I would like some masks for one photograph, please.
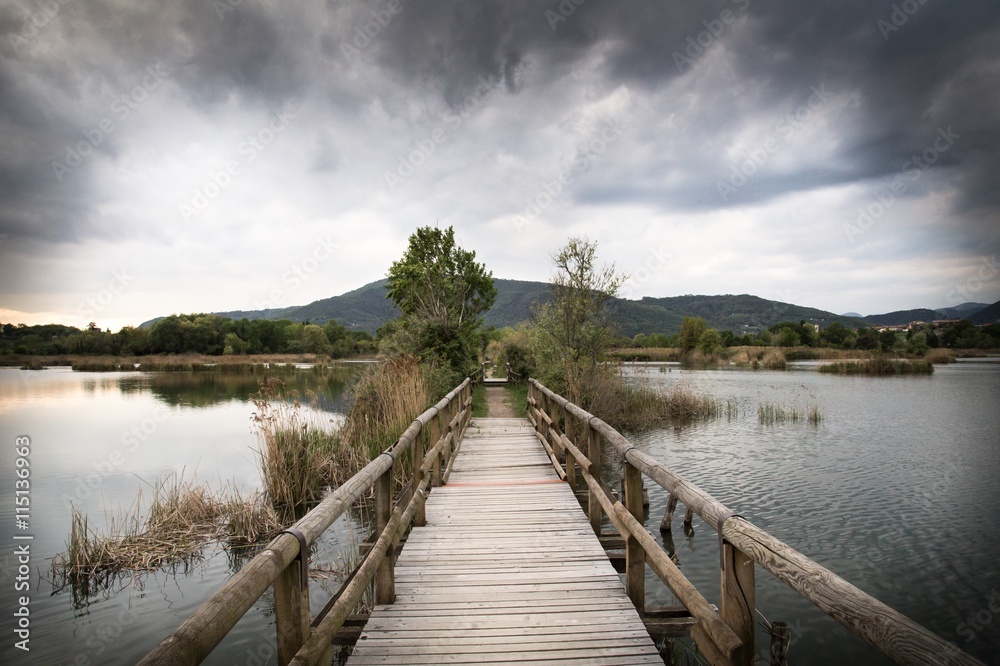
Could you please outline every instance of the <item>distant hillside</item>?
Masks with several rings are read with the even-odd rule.
[[[904,325],[916,321],[930,322],[937,319],[949,318],[936,311],[928,309],[915,309],[913,310],[898,311],[877,315],[870,315],[863,318],[863,321],[870,326],[883,326]]]
[[[764,299],[756,296],[744,294],[715,296],[693,295],[662,298],[643,298],[639,303],[659,309],[670,316],[661,315],[662,328],[656,331],[671,334],[679,332],[680,322],[684,316],[699,316],[705,319],[710,327],[722,330],[731,330],[738,335],[762,331],[771,325],[783,321],[806,321],[822,328],[834,322],[839,322],[850,327],[861,325],[861,320],[812,308]],[[625,335],[635,334],[627,332],[628,326],[622,325]],[[635,332],[653,332],[647,330]]]
[[[982,303],[967,302],[953,307],[937,308],[936,311],[942,315],[942,318],[953,319],[970,318],[982,310],[988,307],[990,304]]]
[[[498,293],[493,306],[484,317],[484,323],[488,326],[493,326],[499,328],[515,325],[530,318],[531,307],[534,302],[545,303],[550,297],[549,283],[500,279],[495,279],[495,283]]]
[[[999,301],[984,308],[969,318],[976,324],[990,324],[1000,322],[1000,301]]]
[[[612,303],[612,314],[621,334],[631,337],[639,333],[677,334],[684,316],[701,316],[713,328],[732,331],[739,335],[759,332],[778,322],[803,320],[824,328],[836,321],[849,327],[894,325],[948,318],[948,308],[940,311],[928,309],[907,310],[859,318],[743,294],[714,296],[692,295],[658,298],[646,297],[638,301],[615,299]],[[381,325],[398,314],[386,296],[385,280],[378,280],[341,295],[315,301],[306,305],[269,310],[220,312],[215,314],[235,319],[287,319],[321,324],[332,319],[352,330],[364,331],[374,334]],[[485,324],[499,328],[515,325],[530,318],[532,303],[547,301],[549,294],[549,283],[502,279],[496,279],[497,297],[493,307],[484,317]],[[973,321],[989,323],[1000,317],[995,304],[975,314]],[[966,318],[982,304],[968,303],[957,307]],[[151,325],[159,320],[152,320],[142,325]]]

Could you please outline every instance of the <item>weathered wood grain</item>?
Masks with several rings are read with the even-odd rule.
[[[434,489],[425,507],[426,527],[413,529],[395,565],[396,603],[376,606],[348,663],[548,663],[662,663],[647,632],[570,488],[554,472],[551,455],[542,449],[530,425],[524,420],[475,419],[469,424],[447,485]]]

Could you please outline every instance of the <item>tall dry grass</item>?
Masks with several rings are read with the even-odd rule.
[[[416,358],[411,356],[398,356],[390,359],[361,373],[350,390],[350,407],[340,436],[344,444],[369,460],[378,455],[398,438],[419,414],[426,409],[431,399],[424,368]]]
[[[932,374],[934,370],[933,364],[927,361],[914,361],[890,359],[879,357],[857,362],[841,362],[823,365],[818,368],[818,372],[831,374],[879,376]]]
[[[304,406],[295,391],[288,391],[284,383],[273,376],[261,383],[259,392],[251,398],[255,409],[252,419],[259,445],[256,450],[264,495],[278,513],[287,517],[294,517],[306,506],[319,500],[323,489],[328,481],[329,462],[341,447],[336,433],[322,423],[317,413]]]
[[[206,544],[219,536],[225,522],[225,505],[208,486],[186,481],[183,473],[171,475],[155,484],[150,505],[144,509],[143,495],[141,491],[132,505],[122,513],[108,518],[106,531],[99,531],[92,528],[88,517],[73,509],[67,550],[52,561],[53,582],[57,591],[67,586],[72,586],[75,599],[87,597],[94,591],[111,587],[123,571],[152,571],[166,566],[187,566],[201,557]]]
[[[924,357],[924,361],[934,364],[948,364],[957,362],[956,354],[952,349],[936,348],[928,351]]]
[[[697,394],[685,385],[676,386],[663,393],[644,387],[626,383],[620,374],[605,368],[598,368],[588,378],[582,407],[599,417],[618,430],[638,431],[670,423],[681,423],[716,418],[722,410],[721,404],[713,398]]]

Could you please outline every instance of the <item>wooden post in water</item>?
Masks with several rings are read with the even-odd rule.
[[[645,551],[639,541],[634,536],[628,535],[626,539],[626,591],[633,604],[642,616],[645,612]],[[641,525],[644,517],[644,513],[642,489],[642,472],[625,460],[625,505],[629,512]]]
[[[308,586],[308,579],[302,585],[301,575],[302,569],[299,560],[295,560],[274,580],[275,616],[277,643],[278,663],[284,666],[291,662],[296,653],[309,637],[310,629],[310,610]],[[308,558],[308,552],[299,554],[303,558]]]
[[[733,664],[740,666],[753,666],[754,660],[755,571],[753,560],[742,551],[727,542],[723,542],[721,581],[721,617],[739,638],[743,644],[734,654]]]
[[[376,542],[382,534],[389,522],[392,512],[392,484],[393,468],[391,465],[388,470],[378,478],[375,484],[376,516]],[[390,543],[389,551],[378,566],[375,576],[375,604],[391,604],[395,601],[394,580],[394,549]]]
[[[661,532],[672,532],[672,519],[678,503],[678,498],[675,494],[671,493],[669,497],[668,505],[661,523],[660,528]]]
[[[602,462],[601,434],[588,422],[587,426],[588,448],[587,458],[591,461],[591,468],[590,472],[595,479],[601,479]],[[591,526],[596,535],[600,538],[602,531],[602,508],[594,490],[591,487],[588,491],[588,515]]]
[[[790,644],[790,628],[785,622],[773,622],[771,626],[770,659],[771,666],[787,666],[787,655]]]

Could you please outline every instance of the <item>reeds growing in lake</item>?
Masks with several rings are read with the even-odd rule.
[[[619,375],[600,369],[587,381],[588,391],[584,398],[584,408],[601,418],[616,429],[633,431],[646,429],[667,423],[679,423],[716,418],[722,410],[720,402],[714,398],[697,394],[685,385],[675,386],[663,393],[649,388],[625,383]]]
[[[279,379],[272,377],[261,384],[260,390],[252,399],[255,409],[252,419],[260,447],[256,449],[264,496],[279,513],[291,517],[300,509],[318,500],[327,479],[330,459],[334,458],[339,448],[339,439],[336,433],[322,424],[317,413],[304,406],[294,391],[286,392],[285,385]]]
[[[791,423],[806,422],[814,426],[818,426],[823,418],[817,405],[813,405],[804,410],[796,406],[789,406],[772,402],[758,404],[758,422],[762,425],[773,425],[785,423]]]
[[[92,529],[89,518],[73,508],[67,551],[53,559],[52,570],[55,589],[72,586],[75,599],[88,597],[92,591],[109,587],[123,571],[152,571],[167,565],[187,565],[200,557],[205,544],[218,536],[224,524],[225,504],[207,486],[184,481],[183,474],[172,474],[154,485],[152,498],[148,507],[144,507],[141,492],[128,510],[107,520],[108,526],[104,532]]]
[[[817,369],[822,373],[846,375],[887,376],[898,375],[928,375],[933,373],[934,367],[932,363],[927,361],[915,361],[883,358],[879,357],[862,361],[848,361],[822,365]]]
[[[948,364],[956,362],[956,354],[952,349],[936,348],[928,351],[924,357],[924,361],[934,364]]]

